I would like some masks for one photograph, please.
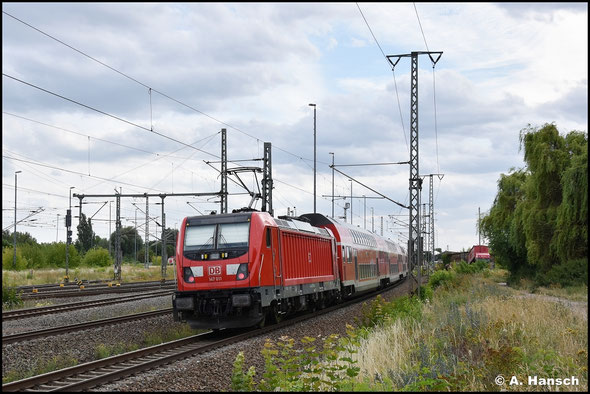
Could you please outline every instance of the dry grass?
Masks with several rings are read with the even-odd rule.
[[[65,274],[65,269],[40,269],[36,270],[15,271],[9,270],[2,270],[3,284],[10,286],[34,285],[43,284],[58,284],[63,281]],[[161,267],[153,265],[148,268],[138,264],[122,264],[122,282],[155,281],[161,279]],[[76,278],[82,280],[112,280],[114,276],[114,271],[113,267],[83,267],[69,270],[69,277],[71,282]],[[174,280],[174,266],[168,266],[166,272],[166,280]]]
[[[523,297],[521,292],[497,284],[500,274],[486,275],[459,275],[454,286],[437,289],[431,303],[424,306],[421,321],[410,319],[395,319],[390,323],[375,327],[367,338],[362,340],[356,356],[361,378],[375,382],[375,376],[391,379],[393,390],[446,391],[497,391],[502,388],[513,391],[542,391],[551,390],[588,391],[588,333],[587,319],[582,318],[568,303],[561,303],[534,296]],[[574,386],[528,386],[527,377],[560,378],[577,377],[581,384]],[[517,387],[508,385],[509,379],[514,375],[524,384]],[[501,374],[507,379],[502,387],[495,385],[494,378]]]

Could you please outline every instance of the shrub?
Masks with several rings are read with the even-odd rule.
[[[10,308],[22,305],[23,302],[19,294],[14,287],[10,287],[3,281],[2,288],[2,305]]]
[[[7,247],[3,249],[2,256],[2,268],[6,270],[10,270],[14,269],[14,249],[11,247]],[[27,269],[29,263],[28,263],[27,259],[23,256],[19,247],[17,247],[16,252],[16,270],[22,270]]]
[[[447,284],[453,281],[456,276],[456,273],[452,271],[440,270],[433,273],[430,277],[429,281],[429,285],[434,289],[444,284]]]
[[[84,266],[93,267],[93,266],[98,267],[106,267],[112,265],[113,263],[108,251],[106,249],[98,247],[99,248],[94,248],[88,251],[83,258],[82,263]]]
[[[409,317],[417,320],[420,319],[422,311],[421,306],[421,302],[415,297],[402,296],[389,302],[385,301],[379,294],[368,306],[364,303],[362,310],[362,318],[358,320],[359,326],[370,328],[392,319],[404,318]],[[427,296],[432,294],[432,289],[430,292],[423,290],[426,288],[421,286],[421,295]]]
[[[558,284],[562,286],[567,286],[588,284],[588,259],[586,258],[580,259],[570,260],[565,263],[559,265],[555,265],[547,272],[543,274],[538,273],[536,277],[536,283],[539,285],[544,286],[552,284]]]

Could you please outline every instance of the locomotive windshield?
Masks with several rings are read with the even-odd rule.
[[[240,248],[247,248],[249,236],[249,222],[243,222],[241,223],[230,223],[212,224],[192,226],[187,226],[185,233],[184,251],[201,251],[222,250]]]

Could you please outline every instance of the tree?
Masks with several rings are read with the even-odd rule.
[[[16,241],[17,245],[22,244],[37,244],[37,240],[33,236],[27,232],[23,233],[18,231],[16,233]],[[3,247],[8,246],[13,246],[14,240],[14,232],[10,232],[8,229],[2,231],[2,241]]]
[[[137,244],[137,251],[139,252],[143,246],[143,241],[135,227],[131,226],[121,227],[121,236],[120,240],[121,250],[124,258],[135,258],[135,248]],[[115,249],[115,242],[116,232],[111,234],[110,241],[109,239],[113,252]]]
[[[77,227],[78,233],[78,237],[75,244],[76,248],[81,255],[85,253],[92,248],[94,234],[90,220],[86,221],[86,216],[83,212],[80,217],[79,223]]]
[[[499,263],[505,265],[510,271],[512,276],[527,275],[535,278],[539,284],[555,283],[555,279],[564,277],[563,273],[568,272],[568,279],[583,275],[587,284],[587,216],[588,210],[587,187],[587,133],[573,131],[562,137],[554,124],[546,124],[539,129],[529,126],[520,132],[520,148],[524,150],[525,168],[506,175],[502,174],[498,184],[498,192],[490,212],[482,219],[480,227],[484,235],[490,240],[490,244]],[[568,281],[559,280],[562,284]]]
[[[498,192],[488,215],[482,218],[480,227],[483,235],[489,239],[489,246],[493,251],[497,263],[508,268],[513,274],[524,271],[530,272],[527,261],[527,256],[523,229],[521,224],[514,215],[517,206],[524,201],[525,195],[524,186],[527,175],[525,170],[515,170],[513,167],[508,175],[501,174],[498,184]]]
[[[521,221],[525,232],[527,255],[528,262],[533,265],[538,265],[541,271],[547,271],[557,260],[557,256],[550,246],[552,238],[556,228],[557,212],[562,200],[561,177],[568,165],[568,155],[565,146],[564,138],[560,136],[556,126],[552,124],[546,124],[539,130],[530,127],[523,129],[520,134],[521,148],[524,148],[524,159],[528,167],[529,172],[525,185],[526,198],[521,203],[515,213],[517,220]]]
[[[563,195],[562,202],[557,212],[556,232],[551,245],[556,255],[558,255],[561,261],[567,261],[587,257],[588,253],[587,241],[588,237],[587,223],[588,217],[588,141],[586,133],[573,132],[567,135],[565,142],[570,160],[570,164],[562,176],[561,183]]]

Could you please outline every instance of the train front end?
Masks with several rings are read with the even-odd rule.
[[[251,262],[254,257],[250,247],[252,242],[251,235],[257,232],[251,230],[252,212],[201,216],[184,218],[176,247],[176,270],[178,287],[173,296],[173,313],[175,321],[187,322],[192,328],[213,329],[253,326],[263,319],[259,293],[251,286]]]

